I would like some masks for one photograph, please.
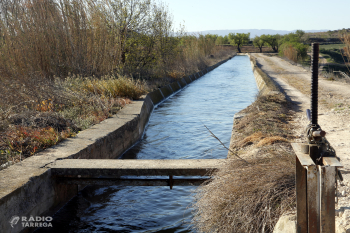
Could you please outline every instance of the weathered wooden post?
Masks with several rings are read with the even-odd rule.
[[[337,157],[334,150],[324,136],[327,134],[322,130],[317,121],[318,111],[318,66],[319,44],[315,42],[312,46],[311,70],[312,74],[311,87],[311,112],[307,109],[307,115],[310,122],[306,131],[308,144],[302,144],[296,143],[292,144],[294,150],[296,154],[296,183],[297,205],[297,233],[335,233],[335,192],[336,176],[338,172],[337,168],[342,166]]]

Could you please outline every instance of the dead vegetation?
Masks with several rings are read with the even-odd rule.
[[[199,187],[195,196],[193,225],[196,231],[203,232],[272,232],[279,218],[283,213],[293,210],[295,206],[295,155],[289,143],[294,137],[290,122],[294,113],[290,110],[289,103],[281,92],[257,97],[256,101],[239,114],[246,114],[242,118],[235,120],[234,131],[234,137],[230,145],[230,152],[226,165],[213,175],[213,179],[204,185]],[[277,90],[275,85],[272,81],[268,86],[273,90]],[[233,155],[238,155],[247,162],[239,160]]]
[[[9,162],[16,162],[71,136],[117,113],[120,109],[148,92],[206,68],[232,56],[234,52],[232,48],[223,48],[215,45],[215,41],[208,40],[205,36],[194,36],[186,35],[181,28],[178,33],[173,28],[171,15],[165,5],[151,0],[132,1],[112,0],[101,1],[83,0],[5,0],[0,2],[0,124],[0,165]]]
[[[294,160],[292,154],[288,153],[263,159],[249,160],[249,164],[235,160],[229,160],[225,166],[219,172],[215,174],[214,179],[206,185],[202,186],[196,196],[196,200],[194,207],[198,210],[193,220],[198,231],[203,232],[240,232],[244,233],[251,232],[272,232],[275,224],[280,216],[285,212],[293,208],[295,204],[294,175]]]
[[[55,80],[41,79],[40,78],[18,81],[14,78],[11,83],[6,83],[0,87],[0,165],[9,161],[13,162],[17,162],[42,150],[56,144],[68,137],[72,137],[81,130],[88,128],[92,125],[98,123],[114,114],[124,106],[132,101],[128,98],[124,96],[126,92],[135,98],[146,92],[136,81],[122,77],[121,80],[114,78],[99,80],[102,87],[104,82],[122,82],[127,88],[122,88],[123,92],[117,95],[113,95],[107,91],[109,86],[104,89],[96,84],[96,88],[88,85],[90,80],[77,77],[72,77],[64,80],[59,79]],[[110,88],[117,90],[114,86]],[[88,87],[92,88],[90,91]]]
[[[292,118],[291,112],[288,107],[289,104],[282,93],[279,94],[267,95],[257,97],[256,101],[241,112],[247,114],[243,118],[235,121],[235,131],[236,131],[234,139],[230,149],[232,150],[241,149],[252,144],[256,144],[264,145],[273,139],[281,141],[289,140],[293,138],[292,131],[288,122]]]

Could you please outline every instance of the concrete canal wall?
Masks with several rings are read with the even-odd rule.
[[[273,94],[275,94],[280,91],[279,90],[278,86],[274,83],[274,81],[267,76],[257,65],[254,57],[253,57],[249,54],[248,54],[251,64],[254,75],[260,95]]]
[[[22,216],[28,219],[32,216],[50,216],[77,194],[79,188],[72,185],[67,185],[57,184],[51,176],[51,171],[47,166],[54,163],[58,160],[69,159],[112,159],[120,157],[124,152],[139,140],[140,140],[143,134],[151,113],[155,106],[171,95],[187,85],[228,60],[227,59],[211,67],[166,86],[148,94],[142,99],[127,105],[114,116],[90,128],[79,133],[76,137],[67,139],[59,144],[9,167],[0,171],[0,232],[8,233],[21,232],[32,232],[36,227],[23,228]]]
[[[280,93],[279,87],[275,84],[273,80],[271,79],[257,66],[255,58],[250,54],[246,53],[241,53],[236,55],[247,55],[250,59],[251,65],[257,85],[259,91],[259,95],[276,94]],[[239,113],[238,111],[234,116],[233,120],[233,124],[230,142],[230,148],[233,143],[234,139],[234,137],[237,133],[236,129],[235,131],[235,126],[239,120],[240,119],[246,115],[246,114],[242,113],[242,109]],[[231,156],[231,152],[229,150],[227,156],[229,157]]]

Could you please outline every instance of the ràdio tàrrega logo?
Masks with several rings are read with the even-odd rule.
[[[18,223],[21,219],[21,223],[22,227],[36,227],[34,228],[43,227],[53,227],[51,222],[53,219],[52,217],[48,216],[31,216],[28,218],[25,216],[20,217],[15,215],[13,216],[12,216],[9,222],[10,223],[12,228],[14,228]]]
[[[20,218],[21,217],[14,215],[16,216],[12,216],[9,222],[10,222],[12,228],[14,228],[15,225],[19,222]]]

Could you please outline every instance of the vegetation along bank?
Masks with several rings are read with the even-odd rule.
[[[0,9],[4,16],[0,20],[0,92],[0,164],[3,168],[12,163],[16,163],[41,151],[69,137],[73,137],[79,132],[110,117],[132,101],[139,99],[142,95],[204,69],[226,59],[234,54],[233,48],[215,45],[215,39],[208,36],[197,36],[187,35],[183,29],[175,31],[168,9],[163,5],[151,0],[132,1],[128,0],[95,1],[89,0],[76,1],[72,0],[57,1],[51,0],[45,1],[36,0],[32,1],[6,1],[0,3]]]

